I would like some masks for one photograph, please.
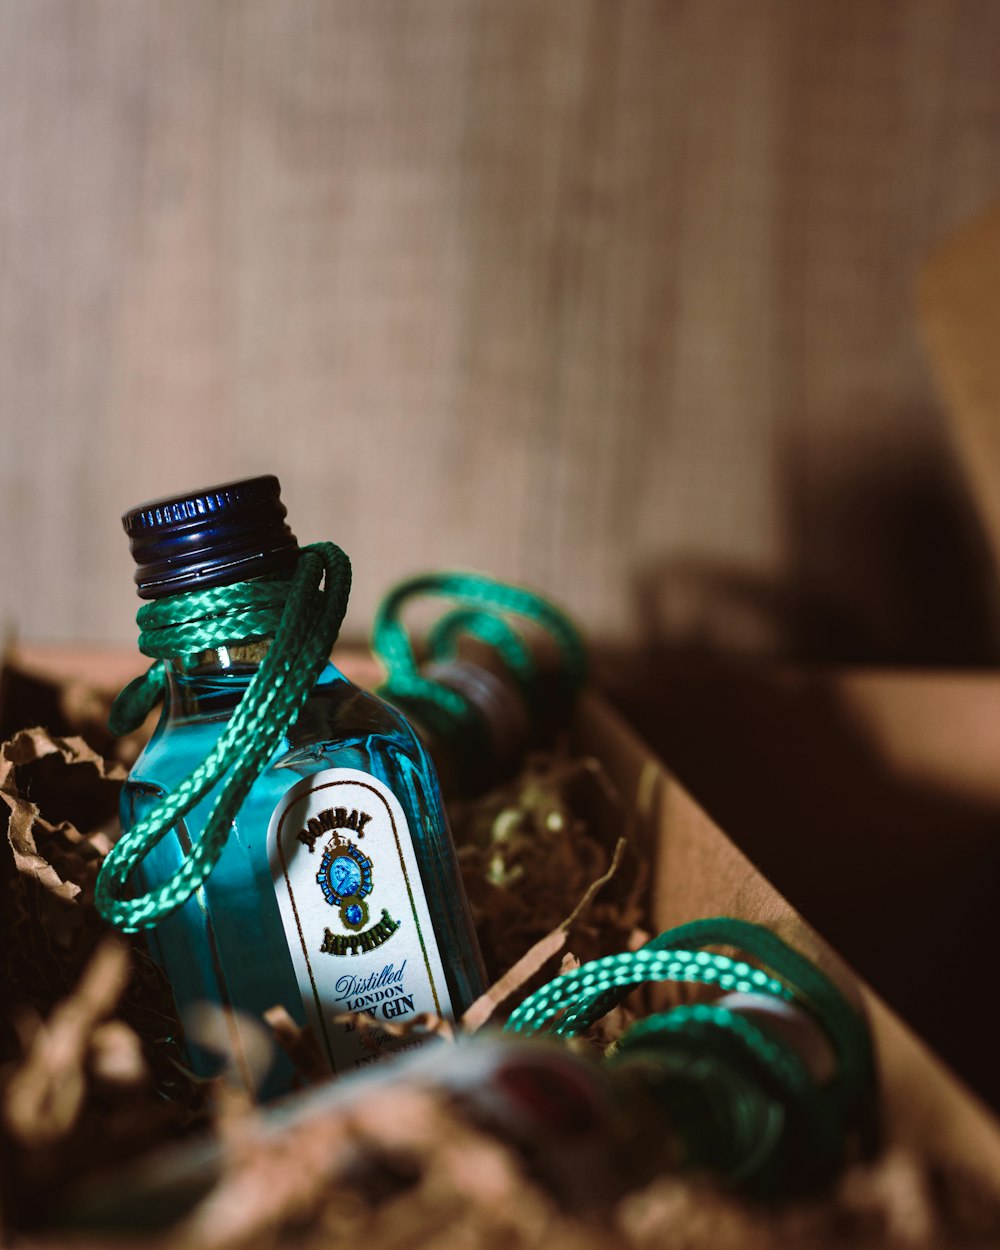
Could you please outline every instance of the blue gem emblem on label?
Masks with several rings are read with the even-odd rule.
[[[356,933],[363,929],[369,918],[369,909],[364,900],[372,891],[372,860],[338,830],[324,851],[319,871],[315,877],[328,904],[339,908],[341,922],[347,930]]]
[[[316,878],[328,903],[335,907],[342,907],[347,900],[362,899],[371,893],[372,886],[372,861],[354,844],[336,833],[324,851]]]
[[[361,872],[357,864],[348,855],[341,855],[332,861],[329,876],[330,883],[341,897],[357,893],[361,885]]]

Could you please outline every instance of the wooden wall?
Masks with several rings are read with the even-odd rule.
[[[1000,197],[1000,6],[988,0],[272,0],[3,0],[0,4],[0,612],[28,639],[128,640],[133,636],[130,562],[117,514],[155,494],[254,472],[277,471],[300,539],[335,538],[355,559],[357,586],[346,633],[363,635],[379,591],[402,573],[440,565],[473,566],[547,590],[603,639],[846,657],[963,658],[990,647],[989,584],[915,330],[911,293],[916,269],[931,244]]]

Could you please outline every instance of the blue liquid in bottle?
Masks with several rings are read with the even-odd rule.
[[[198,1002],[215,1004],[225,1012],[232,1053],[249,1083],[240,1013],[259,1018],[271,1006],[282,1005],[299,1025],[311,1025],[333,1071],[351,1070],[415,1043],[379,1029],[429,1010],[457,1019],[484,985],[479,953],[434,770],[414,731],[396,709],[358,688],[330,663],[239,809],[216,867],[200,889],[148,934],[151,949],[171,983],[181,1015]],[[267,649],[267,642],[224,647],[168,663],[168,688],[159,724],[122,790],[121,818],[126,832],[205,760],[237,706]],[[166,881],[177,871],[206,822],[218,791],[213,791],[147,854],[135,874],[144,893]],[[264,1100],[293,1088],[291,1061],[279,1054],[258,1093]],[[187,1054],[194,1070],[208,1076],[218,1069],[219,1059],[191,1044]],[[373,1025],[362,1031],[334,1018],[348,1011],[367,1011]],[[144,505],[146,515],[164,515],[163,506]],[[246,567],[232,581],[248,579]]]

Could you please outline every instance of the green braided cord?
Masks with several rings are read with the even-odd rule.
[[[523,680],[529,673],[525,660],[526,645],[514,643],[515,631],[496,614],[509,613],[534,623],[551,637],[561,652],[564,677],[572,690],[582,684],[586,673],[586,651],[577,629],[562,612],[533,592],[476,574],[444,573],[422,575],[400,583],[384,598],[377,610],[372,633],[372,650],[385,666],[387,679],[378,692],[385,698],[420,708],[420,715],[435,731],[453,736],[476,726],[478,717],[463,695],[421,675],[408,632],[399,617],[406,601],[423,595],[445,597],[465,605],[473,612],[445,619],[432,641],[442,650],[431,658],[444,658],[452,651],[459,627],[495,645],[515,675]],[[492,628],[484,623],[489,616],[500,623]]]
[[[531,1034],[545,1031],[568,1036],[581,1030],[576,1017],[560,1019],[566,1008],[610,990],[625,990],[650,981],[695,982],[715,986],[727,992],[765,993],[787,999],[793,997],[778,980],[744,962],[710,952],[682,949],[659,951],[643,948],[637,951],[603,957],[557,977],[524,1000],[513,1012],[505,1026],[508,1031]]]
[[[524,693],[529,692],[537,671],[537,666],[530,648],[517,630],[505,619],[485,610],[469,608],[449,612],[433,625],[427,636],[427,650],[435,660],[453,657],[457,649],[459,638],[464,635],[473,637],[490,646],[500,655],[506,668],[515,677]]]
[[[155,662],[145,673],[129,682],[118,694],[109,713],[108,726],[113,735],[122,736],[140,727],[149,713],[163,699],[166,686],[166,672],[162,662]]]
[[[138,611],[139,649],[148,656],[165,659],[194,654],[214,647],[249,642],[272,635],[279,626],[288,591],[288,583],[262,579],[168,597],[145,604]],[[113,734],[119,736],[138,728],[164,695],[166,675],[163,663],[154,663],[145,674],[129,683],[118,695],[111,709],[108,724]]]
[[[613,1051],[616,1057],[625,1055],[652,1042],[657,1043],[672,1035],[683,1035],[685,1040],[703,1041],[716,1034],[725,1042],[738,1038],[740,1046],[753,1055],[789,1096],[805,1099],[815,1095],[816,1086],[803,1061],[796,1052],[776,1041],[754,1022],[745,1016],[714,1003],[680,1005],[667,1012],[654,1015],[634,1023]]]
[[[838,1056],[837,1085],[845,1099],[868,1087],[872,1078],[872,1060],[869,1034],[864,1022],[833,982],[810,961],[765,927],[731,917],[712,917],[678,926],[654,938],[641,949],[666,951],[679,947],[731,946],[741,950],[782,980],[813,1014],[821,1020]],[[599,995],[592,995],[579,1002],[564,1022],[567,1031],[581,1031],[619,1004],[627,992],[610,986]]]
[[[690,1073],[692,1060],[729,1072],[731,1079],[740,1072],[753,1083],[739,1085],[730,1110],[732,1117],[725,1155],[714,1161],[723,1167],[730,1182],[740,1182],[762,1194],[787,1188],[795,1171],[812,1180],[835,1169],[842,1156],[846,1121],[845,1108],[815,1081],[801,1057],[790,1045],[769,1035],[760,1025],[743,1015],[716,1003],[679,1006],[635,1023],[613,1049],[611,1063],[648,1058],[664,1072]],[[783,1148],[780,1139],[767,1131],[775,1101],[787,1111],[778,1120],[791,1134]]]
[[[766,993],[801,1002],[817,1017],[833,1044],[838,1060],[837,1074],[831,1085],[831,1097],[846,1105],[858,1099],[871,1084],[873,1071],[870,1037],[864,1021],[825,974],[771,931],[759,925],[729,917],[715,917],[692,922],[664,932],[637,951],[605,957],[555,979],[523,1001],[505,1026],[515,1031],[539,1031],[545,1027],[561,1035],[572,1035],[585,1029],[623,1000],[631,987],[647,980],[698,980],[726,990],[735,989]],[[746,953],[763,965],[760,970],[702,949],[706,946],[732,946]],[[549,1023],[557,1016],[561,1017],[554,1027]]]
[[[633,986],[651,980],[697,981],[727,991],[763,993],[800,1003],[813,1013],[835,1047],[838,1063],[834,1077],[819,1085],[794,1050],[747,1018],[716,1003],[681,1006],[634,1024],[612,1049],[611,1063],[641,1057],[656,1063],[670,1099],[670,1080],[677,1079],[728,1088],[730,1120],[722,1141],[691,1143],[695,1163],[700,1147],[710,1151],[703,1162],[762,1196],[829,1179],[841,1162],[848,1128],[854,1126],[864,1147],[873,1145],[870,1094],[875,1082],[870,1037],[863,1020],[824,973],[770,931],[757,925],[724,916],[681,925],[660,935],[638,951],[605,957],[562,975],[525,998],[504,1028],[523,1033],[551,1032],[564,1037],[579,1032],[621,1001]],[[705,946],[734,946],[764,965],[760,967],[705,950]]]
[[[136,618],[140,628],[139,646],[144,654],[160,658],[172,658],[234,643],[248,643],[273,634],[281,620],[289,593],[289,582],[262,580],[216,587],[153,601],[140,608]]]
[[[292,582],[249,582],[160,600],[139,610],[143,651],[156,656],[185,655],[274,633],[273,641],[219,739],[200,766],[118,842],[104,862],[96,885],[95,902],[105,919],[128,933],[151,927],[181,906],[204,883],[219,859],[235,815],[254,782],[280,744],[328,660],[345,612],[350,586],[350,562],[334,544],[318,543],[302,549]],[[223,786],[210,812],[205,829],[174,876],[160,887],[138,898],[124,899],[127,877],[153,847],[220,782]],[[143,687],[127,699],[134,711],[150,690]]]

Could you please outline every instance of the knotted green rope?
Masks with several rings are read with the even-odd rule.
[[[401,619],[402,608],[411,600],[423,596],[442,597],[464,605],[441,618],[427,636],[428,660],[443,661],[452,658],[463,633],[493,646],[531,705],[536,666],[532,651],[519,631],[506,619],[506,613],[526,620],[547,633],[558,649],[562,660],[562,677],[568,691],[576,691],[586,676],[586,651],[580,635],[570,620],[550,602],[530,591],[476,574],[450,572],[422,575],[397,584],[378,607],[372,631],[372,650],[386,669],[386,679],[378,692],[384,697],[415,711],[427,726],[442,737],[452,738],[477,727],[477,713],[462,694],[421,674],[409,634]]]
[[[183,904],[208,878],[219,859],[239,807],[296,718],[329,657],[346,610],[351,578],[349,558],[332,543],[317,543],[302,549],[292,581],[258,581],[241,583],[160,599],[139,610],[140,649],[157,661],[145,676],[127,685],[117,699],[109,722],[118,734],[138,726],[162,694],[165,683],[163,660],[274,636],[272,642],[219,739],[201,765],[117,843],[104,862],[96,885],[95,902],[105,919],[128,933],[152,927]],[[125,899],[127,878],[152,847],[219,784],[221,788],[202,833],[173,877],[146,895]]]
[[[766,928],[733,918],[715,917],[680,926],[659,935],[639,950],[604,957],[558,977],[526,998],[515,1010],[504,1028],[519,1033],[549,1032],[563,1037],[580,1033],[621,1002],[633,986],[652,981],[699,982],[722,990],[765,994],[798,1003],[820,1023],[834,1049],[838,1065],[832,1079],[819,1087],[797,1055],[747,1018],[714,1003],[678,1007],[634,1024],[614,1048],[617,1058],[640,1051],[673,1054],[673,1062],[682,1065],[694,1054],[709,1053],[723,1065],[728,1059],[748,1061],[757,1072],[764,1092],[771,1090],[789,1110],[801,1140],[808,1142],[820,1170],[841,1156],[847,1126],[856,1120],[862,1132],[868,1131],[862,1110],[875,1082],[870,1036],[863,1020],[832,981],[812,963]],[[753,1182],[761,1191],[778,1184],[782,1168],[795,1166],[786,1155],[783,1163],[777,1157],[755,1160]],[[708,946],[735,947],[761,966],[706,950]],[[751,1119],[762,1112],[757,1106],[742,1111]]]

